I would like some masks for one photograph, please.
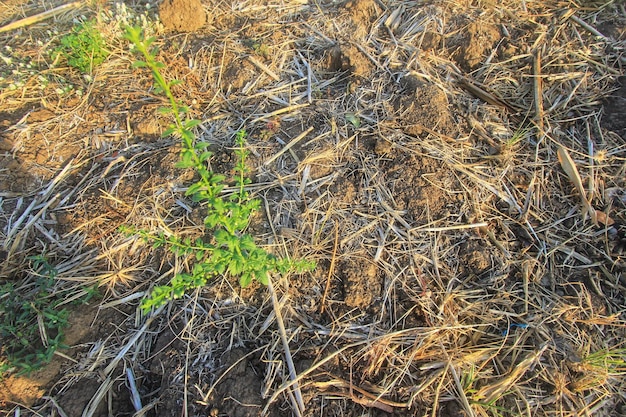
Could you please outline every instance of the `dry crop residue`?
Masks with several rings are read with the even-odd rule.
[[[14,282],[26,295],[38,277],[28,270],[28,256],[44,253],[59,270],[54,286],[78,297],[86,286],[99,286],[100,296],[71,314],[66,349],[44,370],[28,379],[5,378],[0,413],[28,415],[107,415],[272,416],[495,415],[501,414],[545,416],[626,415],[623,392],[626,219],[624,64],[626,15],[618,2],[474,2],[350,0],[346,2],[174,0],[150,7],[99,2],[79,12],[95,16],[112,54],[87,77],[50,58],[48,53],[72,27],[77,10],[21,30],[2,34],[0,106],[0,229],[1,283]],[[155,35],[165,78],[183,81],[171,91],[201,123],[196,134],[214,154],[209,168],[229,176],[233,169],[233,138],[240,129],[248,130],[250,190],[262,203],[248,230],[261,245],[277,255],[316,260],[317,270],[273,279],[298,384],[293,382],[269,290],[258,283],[241,290],[236,277],[224,276],[146,316],[138,308],[141,297],[195,263],[120,232],[122,224],[169,236],[212,239],[204,224],[205,208],[184,195],[195,173],[174,168],[180,151],[179,139],[159,137],[171,120],[148,72],[132,68],[133,57],[119,29],[123,22],[145,22],[147,35]],[[9,2],[0,7],[2,23],[40,12],[42,4]],[[583,184],[574,184],[556,155],[567,150]],[[597,225],[582,214],[580,189],[599,214]],[[23,73],[27,61],[37,73]],[[296,412],[301,396],[305,411]]]

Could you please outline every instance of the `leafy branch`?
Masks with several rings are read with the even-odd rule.
[[[166,80],[160,71],[166,66],[156,59],[157,49],[152,46],[156,38],[145,39],[140,28],[128,27],[125,36],[144,59],[134,62],[134,68],[146,68],[152,71],[156,91],[166,96],[170,106],[161,109],[162,114],[172,114],[173,122],[163,134],[164,136],[175,135],[182,139],[182,148],[176,168],[193,169],[198,175],[198,180],[187,189],[186,193],[194,202],[206,204],[206,216],[203,221],[206,229],[213,232],[209,241],[171,236],[155,235],[149,232],[126,227],[121,230],[128,234],[138,234],[155,247],[165,246],[177,256],[189,256],[195,261],[190,271],[177,274],[168,285],[156,286],[149,297],[141,304],[144,311],[164,305],[170,300],[180,298],[188,291],[205,285],[209,279],[226,274],[239,277],[240,286],[245,287],[255,279],[264,285],[268,284],[268,274],[273,272],[282,274],[292,271],[302,272],[314,269],[315,263],[305,260],[280,259],[259,247],[251,235],[244,233],[252,215],[260,206],[260,201],[251,197],[245,186],[252,182],[247,176],[248,172],[246,161],[249,153],[246,149],[246,132],[240,129],[235,136],[235,153],[237,160],[234,170],[235,174],[233,180],[237,191],[226,198],[223,194],[226,177],[211,171],[208,164],[213,154],[208,148],[208,143],[197,140],[193,129],[201,122],[197,120],[185,118],[188,108],[178,102],[170,89],[180,82]]]

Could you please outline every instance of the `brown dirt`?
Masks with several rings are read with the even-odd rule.
[[[405,211],[416,224],[426,224],[435,219],[445,218],[458,211],[462,198],[462,193],[453,173],[446,170],[446,166],[434,159],[411,155],[400,154],[394,159],[383,164],[385,171],[385,181],[393,192],[396,209]],[[417,123],[420,125],[430,119],[430,112],[426,111],[423,118]],[[416,129],[413,125],[407,129]]]
[[[605,100],[603,104],[604,112],[602,119],[603,126],[607,129],[616,133],[626,140],[626,119],[623,114],[626,114],[626,77],[623,76],[618,78],[615,89]]]
[[[336,45],[327,51],[327,68],[330,73],[339,72],[348,74],[352,84],[351,88],[353,88],[367,78],[370,74],[373,68],[372,64],[366,56],[353,45]]]
[[[72,363],[65,358],[69,357],[78,359],[90,355],[90,350],[101,338],[114,333],[116,328],[123,319],[122,313],[111,311],[99,312],[97,306],[82,305],[72,309],[69,320],[72,326],[65,331],[64,343],[69,347],[58,352],[65,356],[55,355],[50,363],[45,367],[29,375],[21,376],[12,375],[8,378],[0,380],[0,409],[6,409],[16,404],[35,405],[41,401],[42,396],[46,395],[53,391],[58,397],[58,403],[67,415],[80,415],[102,383],[95,375],[84,376],[79,384],[65,384],[71,380],[73,376],[67,374],[66,370],[72,367]],[[126,390],[119,392],[115,405],[115,411],[125,411],[130,404]],[[96,415],[106,415],[106,404],[103,403]]]
[[[274,278],[306,408],[304,416],[469,416],[467,402],[475,415],[495,415],[505,408],[512,415],[609,415],[624,408],[623,371],[610,376],[582,361],[589,353],[622,348],[626,283],[626,185],[624,178],[626,84],[623,72],[623,8],[548,4],[477,2],[382,2],[371,0],[272,3],[166,0],[158,11],[167,32],[156,34],[166,77],[184,81],[172,91],[202,123],[197,134],[215,154],[209,167],[219,173],[233,173],[233,132],[247,128],[253,193],[263,202],[249,229],[259,243],[278,255],[314,259],[319,264],[313,273]],[[209,238],[202,226],[205,208],[184,194],[195,174],[174,168],[180,148],[177,138],[160,138],[170,119],[157,111],[166,102],[152,90],[150,74],[129,67],[132,60],[114,22],[109,25],[112,56],[91,82],[67,68],[53,67],[36,42],[59,42],[46,23],[1,38],[15,50],[27,51],[45,74],[56,73],[50,87],[34,88],[34,75],[20,92],[0,91],[0,255],[7,259],[0,281],[20,279],[27,256],[47,251],[60,264],[59,285],[75,288],[98,284],[101,304],[79,307],[71,314],[65,349],[45,369],[24,377],[10,376],[0,382],[0,413],[34,415],[81,416],[98,389],[107,388],[93,416],[135,415],[126,368],[133,371],[145,415],[233,416],[294,415],[290,390],[272,398],[290,379],[279,329],[267,289],[259,284],[239,289],[236,276],[217,279],[149,318],[139,312],[138,303],[143,294],[194,263],[118,232],[126,224],[158,233]],[[558,145],[570,150],[594,206],[616,223],[603,228],[581,220],[578,191],[557,160]],[[537,40],[546,51],[542,69],[546,137],[535,126],[531,45]],[[485,100],[460,85],[460,75],[512,106]],[[597,39],[567,17],[570,9],[611,39]],[[83,97],[58,95],[54,89],[67,83],[87,87]],[[312,131],[271,164],[266,162],[311,126]],[[58,30],[68,32],[72,16],[59,17]],[[9,21],[14,15],[1,6],[0,20]],[[32,203],[22,225],[14,225]]]
[[[471,71],[475,69],[483,63],[501,37],[500,32],[496,26],[490,23],[478,21],[472,21],[461,31],[462,35],[458,51],[455,54],[455,59],[459,66],[467,71]]]
[[[198,0],[165,0],[159,4],[159,16],[161,21],[166,29],[178,32],[193,32],[203,27],[207,21],[206,13],[203,8],[202,3]]]
[[[352,33],[354,33],[354,40],[358,41],[368,35],[371,29],[371,25],[379,14],[379,8],[374,0],[352,0],[345,3],[345,7],[348,11],[351,22],[350,28]]]
[[[344,300],[346,306],[352,308],[357,308],[361,310],[367,309],[375,305],[375,301],[381,297],[381,284],[376,265],[365,259],[354,257],[348,260],[340,261],[338,268],[338,275],[341,279],[343,283],[345,293]]]

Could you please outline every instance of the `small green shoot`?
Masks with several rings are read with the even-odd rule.
[[[269,59],[270,55],[270,50],[267,44],[266,44],[261,41],[253,39],[247,39],[243,41],[243,45],[253,50],[255,54],[265,59]]]
[[[626,349],[621,348],[619,349],[604,349],[590,354],[585,357],[582,362],[588,369],[599,371],[609,376],[615,376],[626,375]]]
[[[190,271],[177,274],[169,284],[153,288],[151,295],[141,303],[144,312],[161,306],[173,299],[178,299],[190,290],[204,286],[209,279],[226,274],[237,276],[242,287],[249,285],[255,279],[263,284],[267,284],[271,272],[283,274],[293,270],[300,272],[313,269],[314,263],[304,260],[280,259],[257,246],[252,236],[245,233],[252,215],[260,206],[259,200],[253,199],[245,188],[251,181],[247,176],[246,162],[249,152],[245,149],[246,133],[243,129],[236,133],[234,152],[237,158],[234,178],[235,192],[228,196],[223,195],[227,178],[210,170],[208,164],[213,154],[208,149],[208,143],[196,140],[193,129],[201,122],[183,117],[189,110],[177,101],[171,90],[178,81],[167,81],[160,72],[164,65],[156,59],[157,50],[151,46],[156,38],[145,39],[140,28],[128,26],[125,36],[144,59],[134,63],[135,68],[146,68],[152,71],[156,91],[166,96],[170,106],[161,109],[162,113],[171,115],[174,121],[162,135],[176,135],[182,139],[182,148],[179,161],[176,166],[182,169],[192,169],[197,173],[198,180],[189,187],[186,193],[194,202],[206,204],[207,213],[204,222],[206,229],[212,232],[209,240],[183,238],[172,236],[155,235],[146,231],[122,228],[126,234],[138,234],[156,247],[165,246],[176,255],[192,257],[195,261]]]
[[[68,311],[59,307],[63,300],[59,295],[54,293],[53,288],[57,271],[47,260],[44,256],[39,255],[30,258],[32,271],[38,277],[34,285],[34,290],[26,293],[22,289],[18,289],[13,282],[7,282],[0,286],[0,346],[0,376],[8,372],[15,372],[19,374],[29,373],[48,363],[57,349],[62,347],[63,330],[68,324]]]
[[[95,25],[95,20],[89,20],[74,27],[70,33],[61,38],[61,45],[54,52],[55,59],[60,56],[66,59],[68,65],[77,69],[85,74],[90,74],[94,68],[100,65],[109,55],[104,38]]]

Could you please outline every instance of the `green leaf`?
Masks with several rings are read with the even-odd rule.
[[[204,222],[205,226],[211,229],[216,227],[219,221],[219,215],[216,213],[212,213],[205,217]]]
[[[231,275],[237,276],[242,273],[243,269],[243,264],[237,259],[233,259],[229,264],[229,266],[228,270]]]
[[[142,30],[140,27],[136,26],[126,26],[125,29],[124,37],[134,43],[140,39]]]
[[[245,129],[242,129],[237,132],[235,139],[236,144],[241,147],[245,144],[245,139],[247,135],[247,133]]]
[[[204,275],[202,276],[195,276],[192,285],[193,288],[198,288],[203,286],[206,285],[207,281],[206,277]]]
[[[227,266],[227,263],[225,262],[219,262],[214,265],[215,271],[219,274],[224,274],[226,270]]]
[[[256,245],[252,236],[248,235],[243,235],[240,240],[240,248],[245,251],[249,251],[247,252],[253,251],[257,249],[257,245]]]
[[[138,61],[133,62],[132,67],[135,68],[144,68],[148,66],[146,62],[138,60]]]
[[[201,124],[201,121],[196,119],[188,119],[190,120],[186,120],[183,124],[185,129],[191,129]]]
[[[199,151],[205,149],[211,145],[209,142],[197,142],[194,146],[195,149]]]
[[[232,237],[226,230],[220,229],[215,232],[214,237],[216,241],[219,245],[226,246],[228,246],[232,238]]]
[[[268,276],[268,272],[265,268],[261,270],[256,272],[255,273],[255,277],[257,281],[264,285],[268,285],[269,281]]]
[[[174,166],[179,169],[186,169],[191,168],[195,165],[187,163],[186,163],[182,161],[178,161]]]
[[[223,175],[218,175],[214,174],[213,176],[212,174],[211,180],[213,184],[218,184],[223,183],[226,177]]]
[[[199,263],[196,263],[193,268],[192,273],[194,277],[196,276],[203,275],[204,273],[203,264]]]
[[[359,128],[360,126],[360,119],[356,114],[352,113],[345,113],[345,119],[352,124],[355,128]]]
[[[213,153],[209,151],[205,151],[199,155],[199,158],[200,162],[205,162],[209,160],[213,155]]]
[[[173,299],[177,299],[181,298],[184,294],[186,289],[184,286],[179,286],[181,287],[177,287],[173,288],[171,295]]]
[[[185,167],[192,167],[195,165],[193,159],[194,154],[190,151],[188,150],[183,150],[182,152],[181,150],[180,161],[178,162],[182,163]]]
[[[247,273],[240,275],[239,281],[240,285],[242,288],[246,288],[251,283],[252,279],[252,275],[248,273]]]
[[[224,212],[225,210],[225,203],[223,199],[219,198],[214,198],[209,201],[209,202],[213,208],[216,212]]]
[[[185,193],[186,196],[198,194],[197,193],[202,189],[203,185],[199,183],[194,183],[189,187]]]
[[[175,126],[172,126],[168,127],[161,135],[161,137],[167,137],[171,135],[175,132],[176,132],[177,128]]]

